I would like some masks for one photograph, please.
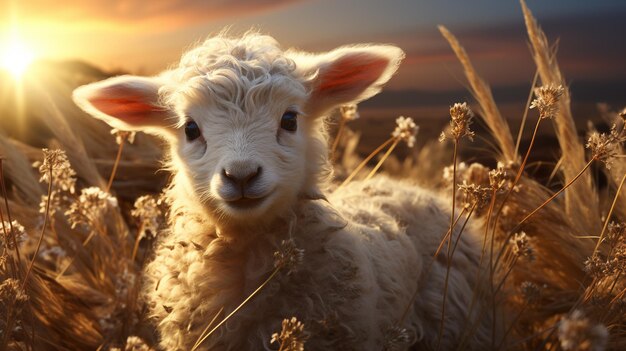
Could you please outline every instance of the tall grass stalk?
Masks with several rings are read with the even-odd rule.
[[[344,118],[340,118],[338,129],[330,151],[332,161],[336,160],[336,151],[338,147],[340,141],[343,134],[344,129],[347,122],[348,121]]]
[[[440,322],[436,349],[439,350],[443,333],[443,329],[445,325],[445,308],[447,300],[447,292],[449,276],[449,268],[451,257],[451,240],[454,227],[454,218],[456,203],[457,162],[458,152],[458,138],[454,138],[453,163],[453,171],[452,194],[452,198],[449,233],[451,234],[448,237],[448,251],[447,262],[448,266],[444,283],[444,287],[441,312],[441,320]]]
[[[611,206],[609,212],[606,217],[600,236],[596,245],[594,249],[593,254],[596,254],[604,238],[605,232],[616,205],[619,196],[622,188],[626,180],[626,173],[622,178],[618,187]]]
[[[195,351],[198,347],[228,320],[235,314],[249,301],[261,291],[275,276],[280,270],[283,266],[277,266],[272,272],[266,280],[256,289],[239,305],[229,314],[223,319],[212,329],[198,340],[195,346],[190,351]],[[212,322],[208,324],[212,324]]]
[[[32,258],[25,274],[22,284],[22,288],[25,288],[35,262],[42,244],[50,214],[50,204],[52,191],[53,177],[53,166],[50,162],[48,171],[49,177],[47,196],[45,211],[44,220],[39,238]]]
[[[120,140],[116,157],[107,185],[105,191],[106,193],[110,193],[110,190],[112,186],[117,170],[119,164],[121,159],[121,157],[124,147],[125,142],[128,137],[126,133],[124,133],[119,136]]]
[[[387,158],[388,158],[400,141],[401,140],[397,137],[394,141],[384,154],[376,165],[370,172],[365,179],[366,180],[367,180],[371,179],[382,165]]]
[[[391,137],[378,147],[364,159],[346,179],[339,185],[338,189],[346,185],[365,167],[370,160],[382,150],[390,144],[397,138]]]
[[[520,145],[529,111],[530,111],[530,107],[532,100],[534,89],[537,83],[539,75],[539,71],[536,69],[533,79],[530,90],[525,107],[517,137],[515,147],[515,155],[518,155],[519,151],[519,147]]]
[[[7,220],[9,224],[10,238],[13,242],[14,248],[16,253],[17,261],[17,272],[19,273],[21,269],[20,261],[21,263],[21,258],[16,236],[13,226],[13,221],[8,200],[8,196],[5,183],[4,176],[4,169],[3,160],[0,156],[0,188],[4,199],[4,203],[7,215]],[[3,230],[6,238],[8,238],[6,228],[4,228],[4,222],[3,225]],[[0,221],[4,221],[1,209],[0,211]]]

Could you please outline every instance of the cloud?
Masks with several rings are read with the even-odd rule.
[[[196,23],[201,21],[214,20],[237,16],[244,16],[292,4],[300,0],[157,0],[143,1],[121,0],[96,0],[92,1],[76,0],[66,0],[61,3],[49,0],[30,0],[26,1],[16,2],[18,14],[29,19],[50,20],[68,23],[77,22],[95,22],[113,23],[135,27],[149,24],[169,27]]]

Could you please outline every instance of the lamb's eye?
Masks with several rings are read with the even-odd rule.
[[[295,132],[297,129],[297,113],[293,111],[286,111],[283,115],[281,119],[281,128],[291,132]]]
[[[194,121],[188,121],[185,126],[185,134],[187,138],[188,141],[192,141],[196,139],[201,136],[201,132],[199,127],[197,123]]]

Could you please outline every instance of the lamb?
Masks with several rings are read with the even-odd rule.
[[[166,195],[171,207],[168,230],[162,233],[153,260],[145,270],[145,295],[160,335],[160,346],[166,350],[190,350],[212,318],[230,313],[275,270],[276,256],[290,246],[289,269],[283,269],[231,318],[200,345],[199,350],[270,350],[279,348],[270,342],[272,333],[280,331],[281,321],[292,316],[303,322],[309,335],[306,348],[312,350],[381,350],[389,345],[389,332],[395,326],[406,329],[409,340],[399,348],[435,349],[438,341],[446,261],[444,256],[432,258],[441,239],[449,227],[449,202],[429,190],[381,176],[365,181],[355,181],[337,191],[330,191],[331,167],[329,163],[324,116],[341,104],[362,101],[378,93],[396,71],[405,53],[393,45],[352,45],[317,55],[282,48],[272,37],[249,32],[241,37],[215,36],[183,55],[179,65],[154,77],[122,76],[80,87],[74,93],[74,101],[88,113],[118,129],[142,131],[161,136],[171,148],[167,167],[173,176]],[[452,262],[441,350],[458,348],[476,281],[480,249],[471,229],[466,229]],[[465,348],[483,350],[491,346],[491,313],[485,313]],[[485,311],[486,302],[479,299],[475,311]]]

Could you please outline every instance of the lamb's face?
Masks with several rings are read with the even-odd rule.
[[[182,203],[206,209],[217,224],[244,224],[253,226],[271,221],[277,217],[288,215],[298,197],[311,198],[319,195],[318,173],[326,164],[326,142],[320,117],[341,104],[363,100],[377,93],[396,70],[404,54],[399,48],[386,45],[368,45],[345,47],[317,55],[291,51],[283,52],[272,37],[249,34],[241,38],[212,37],[183,56],[178,67],[157,77],[121,76],[81,87],[74,92],[75,102],[87,112],[119,129],[144,131],[164,136],[172,145],[172,170],[177,173],[175,179],[185,190]]]
[[[252,83],[245,77],[240,77],[229,69],[222,69],[197,78],[197,84],[176,99],[176,109],[180,122],[175,134],[176,140],[175,152],[184,172],[199,201],[215,218],[231,222],[250,223],[269,220],[287,212],[302,190],[306,182],[307,151],[310,121],[303,111],[307,98],[307,91],[297,77],[284,73],[268,76]]]

